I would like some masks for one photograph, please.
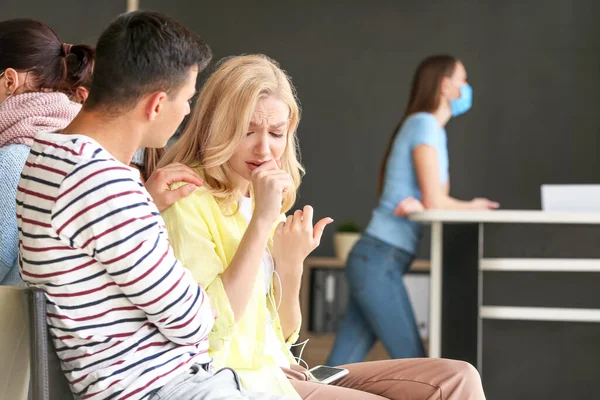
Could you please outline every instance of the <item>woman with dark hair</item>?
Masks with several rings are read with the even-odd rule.
[[[91,86],[95,52],[92,47],[85,45],[72,45],[63,43],[55,32],[43,22],[29,19],[14,19],[0,22],[0,181],[5,185],[0,195],[0,285],[23,285],[18,269],[18,236],[15,199],[18,181],[36,134],[41,131],[55,131],[65,128],[81,110],[81,103],[86,101]],[[192,169],[180,164],[173,164],[144,175],[146,187],[160,212],[180,198],[190,194],[196,187],[202,185],[200,178]],[[185,180],[188,184],[176,190],[170,190],[169,184]],[[161,154],[151,150],[148,155],[157,157]],[[148,164],[156,165],[157,160],[150,160]],[[39,209],[43,213],[50,211]]]
[[[0,180],[5,186],[0,195],[0,284],[15,285],[22,284],[17,267],[18,245],[18,236],[15,203],[17,184],[36,133],[40,131],[62,129],[76,116],[81,106],[71,101],[66,93],[76,92],[76,88],[69,86],[70,77],[67,63],[71,64],[77,71],[82,70],[81,79],[87,79],[91,73],[90,58],[80,57],[82,47],[64,44],[53,30],[42,22],[28,19],[14,19],[0,22]]]
[[[69,96],[71,100],[77,103],[82,104],[86,101],[91,87],[95,56],[95,49],[87,45],[81,45],[73,46],[67,45],[69,50],[69,54],[66,58],[67,68],[67,75],[63,87],[63,91]]]
[[[478,209],[483,210],[499,208],[498,204],[487,199],[477,198],[470,201],[457,200],[449,195],[449,162],[445,126],[450,119],[468,111],[472,104],[472,88],[467,82],[466,67],[457,59],[446,54],[426,58],[418,67],[413,79],[408,105],[403,117],[395,129],[383,159],[379,181],[379,202],[365,231],[349,255],[346,266],[350,295],[346,313],[340,325],[334,346],[328,361],[329,366],[362,361],[378,338],[392,358],[424,357],[425,353],[403,278],[414,260],[422,235],[422,225],[406,219],[406,214],[421,209]]]

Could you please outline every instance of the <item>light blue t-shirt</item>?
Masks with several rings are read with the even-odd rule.
[[[0,284],[13,286],[24,285],[19,273],[18,262],[18,231],[16,215],[16,194],[21,172],[24,166],[30,150],[29,146],[21,144],[13,144],[0,148],[0,180],[3,184],[3,189],[0,193]]]
[[[447,147],[447,139],[445,129],[441,127],[433,115],[429,113],[421,112],[412,115],[406,119],[395,139],[387,163],[383,190],[378,206],[374,209],[371,220],[366,230],[367,234],[412,254],[416,253],[422,233],[422,228],[421,224],[393,215],[394,210],[400,201],[410,196],[422,200],[412,156],[412,152],[416,146],[424,144],[433,146],[437,151],[440,179],[440,184],[445,184],[449,176],[449,161]]]

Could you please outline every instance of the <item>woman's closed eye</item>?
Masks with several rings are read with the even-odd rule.
[[[276,138],[283,138],[284,136],[284,134],[282,133],[274,132],[270,132],[271,135]]]

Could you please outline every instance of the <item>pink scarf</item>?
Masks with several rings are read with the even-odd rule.
[[[0,148],[12,144],[19,144],[32,145],[35,134],[41,131],[52,131],[62,129],[72,121],[81,109],[81,105],[70,101],[65,94],[57,92],[35,92],[9,96],[0,106]]]

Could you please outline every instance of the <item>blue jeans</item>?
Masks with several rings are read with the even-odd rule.
[[[231,368],[224,368],[213,374],[206,371],[200,366],[196,364],[191,367],[188,371],[178,375],[165,385],[150,395],[149,400],[294,400],[294,397],[264,393],[253,393],[247,392],[242,388],[237,374]]]
[[[414,255],[367,235],[363,234],[350,253],[346,266],[346,272],[350,295],[346,312],[338,330],[336,339],[327,364],[332,366],[359,362],[363,361],[377,339],[381,341],[392,358],[407,358],[424,357],[425,353],[408,294],[402,277],[409,269],[414,259]]]

